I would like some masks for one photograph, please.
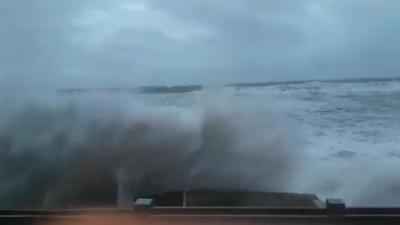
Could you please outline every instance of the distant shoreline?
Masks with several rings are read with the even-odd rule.
[[[187,85],[165,86],[143,86],[128,88],[70,88],[62,89],[58,90],[59,93],[68,94],[78,94],[90,92],[128,92],[146,94],[172,94],[185,93],[192,92],[204,89],[207,86],[201,85]],[[393,77],[387,78],[360,78],[338,79],[331,79],[323,80],[317,79],[303,80],[281,81],[259,82],[246,82],[232,83],[223,86],[226,87],[244,88],[249,87],[262,87],[280,85],[300,84],[313,82],[332,83],[356,83],[375,82],[379,82],[400,81],[400,77]]]

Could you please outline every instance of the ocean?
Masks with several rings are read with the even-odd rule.
[[[315,81],[238,84],[221,87],[208,87],[198,86],[127,89],[63,90],[52,96],[44,94],[16,101],[4,110],[0,125],[0,199],[2,207],[35,206],[68,206],[100,185],[109,187],[113,182],[123,186],[123,190],[134,193],[123,196],[131,198],[144,192],[177,189],[200,188],[236,189],[315,193],[322,199],[330,197],[341,198],[349,205],[362,206],[400,206],[400,181],[398,173],[400,166],[400,79],[364,79],[360,80]],[[93,198],[112,199],[115,194],[107,195],[113,188],[102,190]]]

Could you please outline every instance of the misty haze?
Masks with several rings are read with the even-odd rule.
[[[400,183],[397,172],[400,168],[400,83],[399,68],[400,48],[399,1],[329,0],[205,0],[201,1],[123,0],[0,0],[0,187],[0,208],[10,209],[35,208],[62,208],[129,205],[138,197],[176,191],[201,190],[313,194],[322,199],[332,197],[345,199],[347,204],[357,206],[400,206]]]

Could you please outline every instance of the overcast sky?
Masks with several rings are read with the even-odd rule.
[[[222,84],[234,82],[338,78],[349,77],[384,77],[400,75],[400,1],[396,0],[200,0],[196,1],[174,0],[0,0],[0,81],[2,86],[71,87],[120,87],[145,85],[200,84]]]

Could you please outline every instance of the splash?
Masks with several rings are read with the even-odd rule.
[[[195,99],[189,104],[171,106],[166,104],[144,102],[140,95],[116,96],[93,95],[89,97],[62,97],[32,99],[10,106],[3,114],[0,130],[0,199],[3,207],[75,207],[89,205],[111,205],[131,201],[137,195],[168,190],[195,188],[278,191],[287,191],[291,189],[293,178],[302,161],[303,154],[301,150],[300,140],[283,118],[268,108],[259,105],[223,97],[212,100]]]

